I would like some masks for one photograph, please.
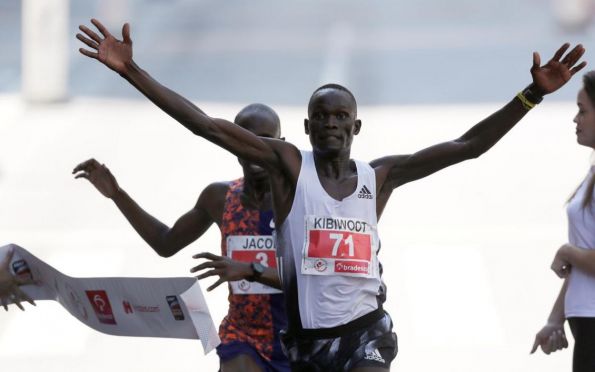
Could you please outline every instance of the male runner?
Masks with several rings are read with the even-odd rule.
[[[200,237],[215,222],[220,229],[222,257],[209,254],[205,257],[228,263],[239,275],[235,278],[221,272],[221,279],[208,289],[212,289],[224,281],[252,277],[248,280],[230,285],[229,310],[220,327],[219,333],[222,343],[216,350],[220,358],[222,372],[233,371],[289,371],[289,364],[281,349],[279,331],[287,326],[282,292],[253,282],[257,280],[266,283],[269,277],[276,277],[276,260],[272,236],[272,202],[267,174],[263,169],[253,164],[240,160],[245,177],[229,182],[217,182],[206,187],[200,195],[196,204],[191,210],[179,218],[171,229],[143,210],[118,184],[115,178],[106,166],[91,159],[78,165],[73,172],[76,178],[86,178],[105,196],[111,199],[142,238],[161,256],[170,257]],[[239,112],[234,123],[258,136],[280,139],[280,125],[278,116],[270,107],[260,104],[251,104]],[[245,248],[246,242],[253,243],[249,250]],[[227,259],[228,253],[236,260]]]
[[[313,151],[300,151],[293,144],[273,139],[259,138],[225,120],[213,118],[189,104],[184,98],[155,81],[133,61],[129,24],[125,24],[122,29],[123,41],[116,40],[100,22],[92,20],[102,37],[83,25],[76,37],[93,50],[80,49],[81,54],[98,60],[122,76],[149,99],[192,132],[226,149],[241,158],[261,166],[269,172],[277,230],[278,254],[282,258],[281,277],[287,303],[288,327],[284,340],[285,350],[295,371],[388,371],[397,351],[396,336],[392,331],[392,320],[383,310],[377,297],[380,281],[377,253],[379,241],[376,231],[376,224],[393,190],[406,183],[422,178],[451,165],[480,156],[502,138],[545,95],[558,89],[587,63],[576,64],[585,51],[580,44],[564,56],[570,44],[563,45],[545,65],[541,67],[539,54],[534,52],[531,70],[533,82],[501,109],[474,126],[459,138],[427,148],[413,154],[384,157],[367,163],[350,159],[351,143],[361,128],[355,97],[345,88],[334,84],[319,87],[312,95],[308,107],[308,118],[304,122],[305,133],[309,135]]]

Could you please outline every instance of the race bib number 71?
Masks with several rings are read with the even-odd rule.
[[[365,277],[373,277],[375,273],[375,258],[377,242],[376,227],[371,225],[364,221],[350,218],[305,216],[305,237],[301,273],[308,275],[341,275]]]

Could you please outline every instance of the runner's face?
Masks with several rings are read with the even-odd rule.
[[[280,128],[277,118],[265,112],[253,112],[237,118],[236,123],[245,129],[260,137],[273,138],[280,139]],[[264,168],[254,164],[238,159],[243,169],[244,177],[259,181],[261,180],[265,180],[268,176]]]
[[[311,101],[308,114],[309,118],[305,120],[305,132],[309,135],[311,144],[316,152],[323,153],[340,153],[345,150],[349,151],[353,140],[353,136],[359,133],[361,125],[361,121],[356,119],[356,105],[354,101],[348,93],[337,89],[323,89],[315,94]]]
[[[582,145],[590,147],[595,149],[595,108],[592,102],[583,87],[578,93],[577,98],[578,112],[573,120],[576,124],[576,128],[577,142]]]

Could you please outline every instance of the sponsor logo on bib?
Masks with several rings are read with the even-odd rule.
[[[328,265],[327,265],[326,261],[322,259],[319,259],[315,261],[314,267],[315,269],[320,272],[324,272],[327,268]]]
[[[249,282],[246,280],[241,280],[240,282],[239,280],[238,286],[241,290],[245,291],[249,291],[250,287],[250,282]]]
[[[342,273],[349,273],[366,274],[369,269],[369,265],[367,262],[351,261],[341,261],[337,260],[335,263],[335,272]]]

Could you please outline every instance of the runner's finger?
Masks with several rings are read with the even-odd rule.
[[[18,298],[14,298],[16,299],[13,299],[13,302],[20,310],[25,311],[25,310],[22,304],[21,304],[19,299]]]
[[[32,298],[29,296],[23,291],[18,287],[16,287],[13,291],[17,296],[20,300],[24,300],[31,304],[31,305],[36,306],[36,305]],[[32,283],[34,283],[33,280]]]
[[[105,26],[100,22],[96,19],[92,18],[94,19],[91,19],[91,23],[97,27],[97,28],[103,36],[107,38],[108,36],[112,36],[111,35]]]
[[[574,67],[570,70],[571,75],[573,75],[577,72],[579,71],[587,65],[587,63],[588,62],[584,61],[578,65]]]
[[[189,271],[192,273],[194,273],[198,271],[210,268],[215,268],[214,264],[212,261],[208,261],[196,266]]]
[[[538,52],[533,52],[533,64],[531,69],[533,70],[539,68],[541,64],[540,57],[540,56]]]
[[[195,277],[199,280],[212,276],[219,275],[223,272],[223,270],[217,269],[212,269],[214,270],[210,270]]]
[[[224,259],[222,257],[209,252],[203,252],[196,254],[192,257],[196,259],[203,258],[215,261]]]
[[[96,161],[94,158],[92,158],[80,163],[74,168],[72,173],[75,173],[79,171],[84,170],[87,168]]]
[[[85,37],[82,34],[78,33],[77,32],[76,38],[80,41],[87,45],[89,47],[93,49],[97,50],[99,46],[95,41]]]
[[[563,59],[563,63],[564,63],[569,66],[569,67],[574,65],[582,56],[584,54],[585,50],[581,44],[577,44],[572,50],[572,51],[567,54]]]
[[[132,44],[132,41],[130,37],[130,27],[129,23],[125,23],[123,26],[122,30],[122,34],[124,43],[128,44]]]
[[[209,287],[208,286],[207,291],[210,291],[214,289],[224,282],[225,280],[224,281],[221,277],[219,280]]]
[[[80,173],[76,175],[75,174],[75,179],[84,178],[88,180],[90,180],[90,178],[88,177],[90,177],[88,173],[82,172]]]
[[[79,52],[84,55],[91,58],[98,59],[98,53],[94,53],[87,50],[83,48],[79,48]]]
[[[552,58],[551,61],[559,61],[566,51],[570,46],[570,43],[566,43],[560,47],[556,52]]]
[[[79,30],[80,30],[93,40],[99,44],[103,40],[96,33],[87,27],[83,25],[79,25]]]

